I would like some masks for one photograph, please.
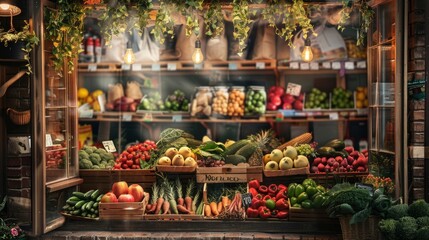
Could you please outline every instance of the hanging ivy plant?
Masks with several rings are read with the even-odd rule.
[[[136,9],[138,20],[136,24],[138,29],[140,30],[146,27],[148,22],[149,16],[149,14],[153,7],[152,0],[137,0],[136,3],[137,4],[132,7]]]
[[[249,3],[246,1],[237,0],[233,0],[232,20],[233,22],[234,27],[234,31],[233,35],[235,40],[236,38],[239,42],[239,49],[238,54],[240,57],[243,53],[243,52],[246,47],[246,41],[247,41],[250,29],[250,25],[252,22],[249,15]]]
[[[166,41],[165,40],[166,35],[170,35],[172,39],[174,36],[174,20],[172,16],[174,12],[174,10],[178,8],[178,5],[171,1],[169,2],[164,1],[160,1],[159,9],[156,16],[154,27],[151,32],[154,36],[157,41],[162,44]]]
[[[223,33],[224,29],[224,19],[222,11],[222,7],[219,0],[216,0],[212,1],[204,15],[204,22],[206,30],[205,34],[210,37],[219,36]]]
[[[56,70],[61,74],[65,60],[68,67],[69,73],[74,70],[74,65],[73,61],[78,55],[81,50],[80,48],[83,35],[83,21],[86,11],[82,3],[76,1],[58,0],[58,9],[51,9],[47,8],[45,9],[46,33],[47,37],[52,41],[54,46],[52,50],[53,58],[53,63]]]
[[[129,10],[128,5],[130,4],[130,0],[117,0],[115,1],[111,1],[107,4],[106,9],[100,16],[100,23],[101,33],[105,41],[106,45],[110,45],[110,40],[111,42],[112,37],[124,32],[129,31],[128,23],[129,15]]]
[[[293,16],[295,24],[301,27],[302,33],[303,38],[306,39],[307,38],[309,33],[312,33],[313,35],[317,35],[314,32],[313,25],[311,24],[311,20],[309,19],[307,11],[305,7],[304,8],[304,4],[303,0],[293,0],[292,6],[290,11],[293,13]]]
[[[351,8],[352,1],[350,0],[342,0],[342,8],[340,11],[340,19],[337,27],[340,31],[344,31],[345,29],[344,25],[345,25],[348,20],[350,19]]]
[[[366,34],[367,33],[372,22],[374,17],[374,10],[368,5],[368,1],[366,0],[358,0],[356,4],[360,5],[358,9],[360,14],[361,20],[358,37],[357,42],[357,46],[364,45],[364,42]]]
[[[6,32],[2,30],[4,29],[0,29],[0,42],[4,44],[3,45],[7,47],[9,43],[18,43],[16,42],[21,41],[25,42],[25,46],[21,49],[24,53],[24,58],[27,62],[25,66],[27,67],[27,74],[33,73],[32,72],[32,70],[30,62],[30,58],[29,54],[33,49],[39,42],[39,38],[36,35],[34,31],[30,31],[30,27],[29,23],[25,20],[25,24],[21,31],[17,32],[14,28]]]
[[[184,2],[184,6],[182,11],[182,15],[187,17],[186,18],[186,25],[185,32],[187,37],[190,37],[194,33],[196,36],[200,36],[199,16],[201,12],[203,9],[203,0],[187,0]]]

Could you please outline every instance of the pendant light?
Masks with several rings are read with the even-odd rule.
[[[9,17],[18,15],[21,13],[21,9],[18,6],[17,0],[0,0],[0,17]]]
[[[204,56],[201,49],[201,43],[199,39],[198,38],[195,42],[195,49],[192,55],[192,60],[194,64],[201,64],[203,62],[204,58]]]
[[[124,62],[125,64],[129,64],[130,65],[135,63],[135,57],[132,47],[132,43],[129,41],[128,40],[127,47],[124,57]]]
[[[311,62],[313,58],[313,55],[311,47],[311,41],[309,37],[308,36],[305,40],[305,42],[303,50],[301,54],[301,59],[305,62]]]

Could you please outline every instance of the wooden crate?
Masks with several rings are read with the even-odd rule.
[[[324,222],[335,223],[339,223],[338,218],[330,218],[327,214],[325,209],[309,209],[293,207],[289,207],[289,221],[306,222]]]
[[[294,168],[286,170],[263,170],[265,178],[266,177],[280,177],[285,176],[304,175],[308,175],[309,173],[309,167],[306,167],[302,168]]]
[[[99,203],[99,216],[100,220],[142,220],[148,203],[149,197],[149,193],[145,192],[143,200],[140,202],[128,202],[106,203]]]
[[[201,167],[197,168],[196,173],[197,182],[200,183],[245,183],[253,179],[258,179],[256,180],[262,181],[262,167],[256,166],[251,167],[241,166],[224,166],[222,167]]]
[[[330,173],[312,173],[308,174],[308,178],[310,178],[316,181],[317,183],[322,185],[326,187],[331,187],[337,183],[348,182],[353,183],[362,181],[362,177],[367,176],[369,172],[332,172]]]
[[[189,214],[147,214],[143,216],[145,220],[173,220],[177,221],[190,220],[199,220],[204,219],[203,215]]]
[[[161,165],[157,165],[156,168],[157,172],[174,173],[191,173],[195,172],[196,168],[197,167],[187,166],[173,166]]]
[[[80,186],[80,191],[84,192],[93,189],[98,189],[104,193],[110,191],[112,186],[114,182],[122,181],[126,181],[130,185],[135,183],[141,185],[145,189],[150,189],[156,180],[155,173],[155,169],[150,169],[120,170],[113,170],[108,169],[104,170],[80,170],[79,174],[84,181]]]

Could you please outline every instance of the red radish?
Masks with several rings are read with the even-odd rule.
[[[321,164],[323,163],[318,163],[320,164],[316,167],[318,168],[319,172],[324,172],[325,170],[325,165]]]

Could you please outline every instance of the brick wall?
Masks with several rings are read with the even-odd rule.
[[[409,156],[408,162],[409,168],[410,198],[410,202],[419,199],[424,198],[425,181],[424,180],[425,171],[424,167],[425,155],[424,139],[425,105],[425,93],[423,88],[425,79],[425,33],[424,29],[425,23],[425,1],[414,0],[410,0],[408,20],[409,28],[408,36],[409,38],[408,53],[408,88],[409,104],[408,134]]]

